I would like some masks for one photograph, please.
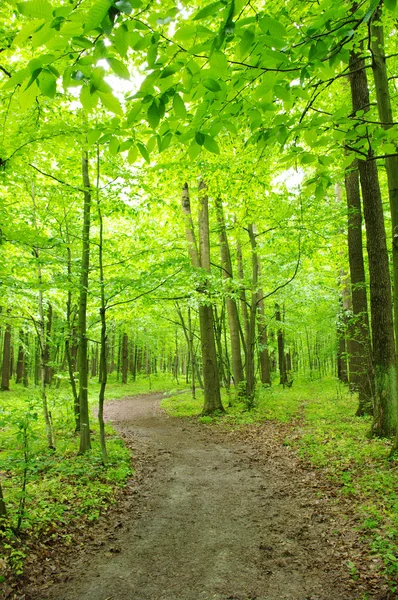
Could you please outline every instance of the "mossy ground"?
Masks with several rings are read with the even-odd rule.
[[[199,421],[205,423],[217,423],[234,429],[242,426],[267,420],[274,420],[287,424],[285,443],[298,451],[302,458],[323,471],[326,476],[335,483],[339,490],[339,494],[349,500],[359,518],[360,526],[374,553],[381,557],[393,589],[397,589],[398,573],[398,460],[387,460],[391,444],[389,440],[368,438],[371,422],[369,417],[356,417],[357,397],[338,381],[331,378],[317,381],[295,382],[292,388],[283,388],[278,385],[260,389],[257,395],[255,409],[247,411],[243,402],[232,402],[225,415],[214,418],[208,417],[199,417]],[[200,414],[202,403],[202,395],[199,391],[195,401],[188,393],[163,399],[162,406],[172,416],[188,417]],[[228,399],[224,394],[223,404],[227,407]]]

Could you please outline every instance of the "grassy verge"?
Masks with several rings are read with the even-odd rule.
[[[111,426],[106,425],[106,432],[109,460],[107,467],[102,466],[97,419],[93,416],[90,423],[92,432],[92,450],[81,457],[77,455],[78,437],[74,432],[74,418],[70,389],[66,381],[58,389],[48,388],[48,399],[55,429],[56,441],[56,450],[52,451],[47,448],[40,396],[37,387],[26,388],[14,385],[13,391],[1,393],[0,424],[0,477],[7,509],[7,520],[0,529],[0,552],[6,560],[0,558],[0,584],[4,579],[10,567],[14,574],[22,573],[24,560],[31,540],[43,537],[69,541],[68,525],[75,522],[93,521],[114,502],[119,488],[124,485],[133,471],[130,453]],[[136,382],[125,385],[110,380],[106,395],[108,399],[179,388],[170,378],[162,376],[138,377]],[[89,389],[89,399],[93,412],[97,402],[99,384],[92,382]]]
[[[217,421],[234,428],[268,419],[290,424],[285,443],[297,449],[301,457],[322,470],[339,488],[341,495],[349,499],[359,519],[361,528],[375,554],[381,557],[393,590],[398,589],[398,490],[398,460],[387,461],[390,443],[385,440],[366,438],[370,428],[370,419],[355,417],[357,398],[338,382],[331,379],[313,382],[295,382],[291,389],[283,389],[277,385],[259,391],[255,409],[249,412],[239,403],[228,409],[226,415],[214,420],[208,417],[198,417],[201,422]],[[200,394],[194,402],[189,393],[164,399],[161,404],[170,415],[187,417],[199,414],[202,406]]]

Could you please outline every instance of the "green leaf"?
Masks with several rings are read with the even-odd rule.
[[[173,109],[177,117],[181,118],[181,119],[185,120],[187,112],[186,109],[184,101],[178,93],[175,93],[173,99]]]
[[[204,80],[203,79],[202,83],[205,88],[213,92],[218,92],[222,89],[220,85],[216,80],[211,78],[208,78]]]
[[[286,36],[286,29],[279,21],[267,15],[262,17],[259,21],[259,25],[261,29],[264,33],[269,33],[277,38],[282,37],[282,38]]]
[[[130,164],[134,164],[138,156],[138,150],[137,146],[133,146],[129,149],[128,153],[128,157],[127,159]]]
[[[32,18],[51,19],[53,16],[53,8],[48,0],[30,0],[21,3],[17,3],[17,6],[20,13],[24,15]]]
[[[205,135],[204,143],[204,147],[211,153],[220,154],[220,150],[218,145],[216,141],[211,137],[209,135]]]
[[[188,154],[190,159],[193,160],[200,154],[201,150],[201,145],[198,145],[196,141],[194,140],[193,140],[188,149]]]
[[[76,36],[72,37],[72,42],[73,44],[85,49],[88,49],[93,47],[93,43],[87,38],[83,36]]]
[[[43,70],[40,75],[38,79],[39,88],[44,95],[51,98],[54,98],[56,94],[56,77],[49,71]]]
[[[81,88],[80,96],[80,100],[83,107],[87,112],[91,111],[97,106],[98,102],[98,94],[91,94],[89,86],[85,85]]]
[[[226,71],[229,65],[228,60],[224,53],[219,50],[215,50],[212,54],[210,58],[210,64],[212,68],[222,71]]]
[[[181,62],[178,62],[171,65],[168,65],[162,72],[160,76],[160,79],[166,78],[174,74],[180,70],[185,65]]]
[[[225,129],[234,135],[237,135],[237,129],[235,125],[230,121],[226,120],[228,121],[223,121],[222,123]]]
[[[98,93],[104,107],[113,113],[123,115],[123,110],[119,101],[112,93],[105,93],[99,91]]]
[[[148,66],[149,68],[153,68],[155,64],[157,56],[158,49],[158,45],[155,43],[150,46],[150,47],[147,53],[147,60]]]
[[[387,9],[391,11],[394,11],[397,5],[397,0],[384,0],[384,4]]]
[[[92,145],[98,141],[101,136],[102,132],[100,129],[92,129],[94,130],[90,130],[87,135],[87,141],[89,145]]]
[[[167,134],[160,138],[160,143],[158,140],[158,148],[160,153],[167,149],[168,148],[170,144],[172,139],[172,135],[171,133],[167,133]]]
[[[130,125],[134,124],[137,118],[141,111],[142,106],[141,101],[137,101],[131,109],[128,114],[127,119],[128,124]]]
[[[239,47],[239,53],[240,57],[243,57],[248,53],[252,46],[255,38],[254,32],[248,29],[244,33],[240,42]]]
[[[138,148],[141,154],[142,155],[146,162],[150,163],[150,157],[148,152],[146,148],[142,143],[138,142],[137,145]]]
[[[205,136],[203,133],[199,132],[198,131],[195,135],[195,140],[197,144],[201,146],[203,145],[205,140]]]
[[[104,18],[106,16],[111,5],[111,0],[96,0],[93,5],[89,10],[85,18],[84,25],[84,30],[86,33],[91,31],[99,26]]]
[[[119,10],[121,12],[127,14],[131,14],[133,7],[131,3],[127,0],[118,0],[115,4],[115,5]]]
[[[126,65],[121,61],[115,58],[111,57],[107,58],[108,63],[116,75],[117,75],[121,78],[129,80],[130,76],[129,71]]]
[[[3,90],[11,89],[12,88],[26,80],[29,75],[29,71],[25,68],[13,74],[10,79],[8,79],[2,87]]]
[[[97,67],[92,70],[90,75],[90,79],[91,93],[97,90],[104,93],[112,93],[112,88],[108,83],[104,81],[105,71],[102,67]]]
[[[197,25],[185,25],[181,27],[174,33],[176,34],[172,37],[178,41],[184,41],[191,40],[195,34],[197,29]]]
[[[118,27],[113,38],[114,45],[119,54],[123,57],[126,57],[129,46],[129,33],[126,25],[124,23]]]
[[[113,136],[110,141],[109,144],[109,151],[111,155],[116,156],[118,153],[120,146],[119,141],[117,137]]]
[[[224,7],[224,3],[217,1],[219,2],[214,2],[206,6],[200,10],[196,14],[193,18],[193,20],[199,20],[210,16],[214,16],[220,9]]]
[[[160,114],[158,105],[156,101],[153,101],[149,107],[147,111],[147,120],[150,126],[154,129],[156,129],[160,121]]]

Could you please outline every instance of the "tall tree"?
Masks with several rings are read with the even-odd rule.
[[[80,281],[78,321],[79,335],[78,361],[79,369],[79,397],[80,419],[80,443],[79,452],[83,453],[91,448],[89,417],[88,394],[88,351],[87,328],[87,309],[89,274],[90,248],[90,220],[91,198],[91,190],[89,174],[88,153],[85,149],[82,153],[82,174],[84,189],[83,221],[82,238],[82,252]]]
[[[1,391],[9,391],[10,387],[10,371],[11,349],[11,327],[10,323],[7,323],[5,329],[3,343],[2,366],[2,370]]]
[[[348,218],[348,249],[352,305],[352,316],[350,320],[350,383],[354,389],[358,390],[359,400],[357,415],[373,414],[374,379],[369,322],[362,235],[362,214],[357,160],[345,172],[345,183]]]
[[[365,219],[370,281],[370,297],[373,355],[375,375],[375,400],[372,430],[376,436],[392,436],[395,432],[397,413],[397,380],[392,305],[391,287],[383,208],[376,161],[373,158],[373,151],[370,142],[367,157],[358,159],[358,163]],[[370,99],[364,60],[358,52],[352,51],[350,57],[350,83],[354,115],[359,111],[368,111],[370,103]]]
[[[203,414],[205,415],[224,410],[221,400],[220,387],[214,331],[214,325],[213,310],[207,288],[207,276],[210,272],[210,242],[209,227],[208,198],[204,181],[199,182],[199,201],[200,205],[199,218],[199,253],[192,217],[188,184],[184,184],[182,192],[182,208],[185,220],[185,228],[189,254],[194,268],[203,270],[203,278],[200,291],[204,295],[204,300],[200,302],[199,311],[200,332],[203,368],[204,390],[204,399]]]
[[[226,303],[230,336],[231,344],[232,370],[235,387],[239,390],[239,386],[243,379],[243,369],[240,340],[240,326],[237,306],[232,287],[233,275],[232,264],[225,222],[223,207],[221,197],[217,196],[215,202],[217,217],[219,235],[221,259],[221,264],[223,271],[223,276],[226,282]]]

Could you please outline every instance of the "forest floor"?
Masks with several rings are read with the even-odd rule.
[[[98,521],[82,530],[78,547],[54,547],[42,565],[32,563],[25,577],[24,600],[362,600],[393,600],[385,582],[379,578],[377,561],[368,555],[358,536],[348,503],[346,513],[334,502],[333,489],[317,472],[304,464],[291,449],[283,444],[283,425],[267,422],[235,431],[199,424],[196,419],[169,418],[160,407],[162,395],[157,393],[110,402],[106,407],[106,416],[131,448],[136,471],[120,498],[119,503]]]

